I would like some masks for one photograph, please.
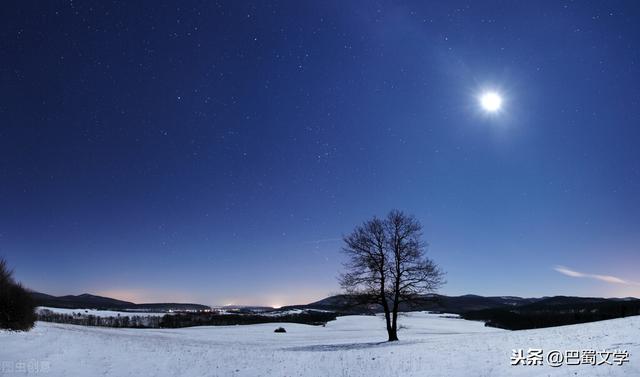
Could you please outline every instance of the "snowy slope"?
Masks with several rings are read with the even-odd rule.
[[[401,318],[401,341],[390,344],[382,342],[385,338],[383,319],[379,317],[357,316],[341,317],[323,327],[294,324],[270,324],[217,327],[199,327],[180,329],[116,329],[83,327],[39,322],[35,329],[27,333],[0,332],[0,362],[13,367],[17,363],[31,363],[32,367],[45,367],[44,376],[84,376],[95,375],[118,376],[422,376],[640,376],[640,316],[579,325],[515,332],[486,328],[480,323],[422,313],[411,313]],[[510,360],[513,348],[541,348],[545,350],[598,349],[626,349],[631,353],[630,361],[622,366],[564,366],[557,368],[546,366],[510,366]],[[288,330],[284,335],[272,331],[282,325]],[[24,373],[8,373],[5,368],[5,375],[24,375]]]

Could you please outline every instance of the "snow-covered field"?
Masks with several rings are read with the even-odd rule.
[[[106,317],[145,316],[163,316],[168,313],[155,312],[137,311],[115,311],[107,310],[85,309],[67,309],[63,308],[43,307],[38,307],[36,311],[47,310],[51,311],[55,313],[75,315],[92,315],[98,317]]]
[[[0,332],[0,375],[26,375],[29,371],[51,376],[201,376],[438,376],[640,376],[640,316],[572,326],[513,332],[487,328],[481,323],[423,313],[410,313],[401,318],[400,342],[385,343],[384,323],[380,317],[356,316],[341,317],[323,327],[293,324],[273,324],[175,329],[115,329],[86,327],[39,322],[30,333]],[[627,350],[631,356],[625,365],[589,365],[552,367],[548,366],[511,366],[512,349],[542,348],[545,353],[552,350]],[[280,325],[286,327],[287,333],[281,334],[272,331]]]

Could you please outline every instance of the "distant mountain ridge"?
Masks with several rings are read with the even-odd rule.
[[[482,320],[486,325],[511,330],[519,330],[576,324],[640,315],[640,300],[633,298],[599,298],[557,296],[545,298],[533,303],[507,308],[489,308],[461,313],[462,318],[472,320]]]
[[[435,311],[451,313],[461,313],[469,311],[496,308],[503,308],[529,304],[542,300],[539,298],[524,298],[512,296],[487,297],[476,295],[448,296],[435,294],[431,294],[421,296],[416,304],[411,305],[401,304],[400,311],[422,310]],[[380,305],[361,304],[356,296],[344,295],[335,295],[306,305],[296,306],[290,308],[328,310],[352,313],[368,313],[381,312],[382,309]]]
[[[209,306],[199,304],[187,303],[152,303],[138,304],[131,302],[100,296],[90,294],[54,296],[38,292],[30,292],[37,306],[42,306],[72,309],[98,309],[102,310],[145,311],[167,311],[171,310],[176,311],[211,310]]]
[[[420,297],[419,303],[410,306],[405,304],[401,304],[400,311],[407,311],[422,310],[457,314],[490,309],[503,309],[508,310],[522,307],[533,308],[557,307],[572,305],[588,305],[613,302],[634,302],[639,300],[633,297],[617,298],[606,298],[559,296],[536,298],[525,298],[514,296],[481,296],[472,294],[457,296],[448,296],[436,294],[429,294]],[[134,311],[188,311],[211,310],[209,306],[190,303],[153,303],[141,304],[90,294],[54,296],[38,292],[31,292],[32,296],[38,306],[44,306],[73,309],[91,309]],[[309,304],[285,306],[278,309],[283,311],[293,309],[306,309],[323,310],[346,314],[355,314],[378,313],[382,311],[381,306],[360,303],[355,296],[345,295],[334,295]],[[266,313],[274,308],[259,306],[233,306],[225,309],[240,309]]]
[[[420,297],[417,303],[413,305],[401,304],[400,311],[423,310],[457,314],[490,309],[503,309],[507,310],[522,307],[548,307],[574,305],[594,304],[625,301],[630,302],[639,300],[633,297],[621,298],[604,298],[559,296],[536,298],[525,298],[514,296],[482,296],[469,294],[460,296],[449,296],[434,294],[428,294]],[[308,309],[327,310],[352,314],[377,313],[382,311],[381,305],[361,304],[356,296],[344,295],[334,295],[306,305],[299,305],[283,307],[282,309]]]

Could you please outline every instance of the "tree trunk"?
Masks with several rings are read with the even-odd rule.
[[[389,341],[393,340],[397,340],[397,336],[395,331],[393,329],[392,324],[391,313],[387,299],[385,289],[385,285],[384,270],[380,271],[382,277],[380,287],[380,297],[383,308],[385,315],[386,326],[389,336]],[[392,339],[392,334],[393,332],[393,338],[396,339]]]
[[[392,321],[390,309],[388,304],[384,298],[382,301],[382,305],[384,310],[386,325],[390,340],[391,340],[391,335],[393,330],[392,325]]]
[[[392,320],[391,327],[388,331],[389,337],[389,341],[395,341],[399,340],[397,334],[397,323],[398,311],[398,307],[397,303],[394,303],[392,313]]]
[[[399,263],[396,263],[396,276],[398,276],[395,281],[394,290],[394,296],[392,310],[391,309],[392,317],[392,323],[391,328],[392,332],[389,333],[389,340],[394,341],[398,340],[397,333],[397,322],[399,307],[400,297],[400,293],[399,289],[400,285],[400,281],[399,277],[400,275],[399,271],[400,271]]]
[[[392,330],[391,316],[389,311],[387,310],[385,310],[385,314],[386,326],[387,331],[389,335],[389,340],[391,340],[391,336],[393,329]]]
[[[392,323],[393,321],[391,317],[392,316],[391,311],[388,304],[385,299],[382,304],[384,311],[386,323],[386,327],[388,334],[388,341],[394,341],[398,340],[397,336],[397,332]]]
[[[388,333],[388,341],[398,341],[397,331],[395,328],[391,327],[387,329]]]

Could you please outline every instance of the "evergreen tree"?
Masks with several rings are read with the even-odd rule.
[[[19,283],[15,282],[12,275],[12,271],[9,269],[5,260],[0,257],[0,329],[4,329],[26,331],[32,328],[36,320],[35,305],[30,293]]]

